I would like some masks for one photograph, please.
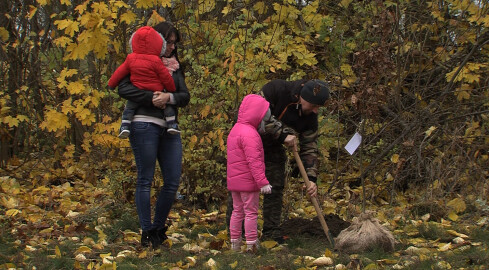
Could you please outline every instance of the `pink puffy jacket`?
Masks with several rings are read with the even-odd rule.
[[[245,192],[258,191],[263,187],[269,183],[265,175],[264,153],[262,141],[257,129],[269,107],[269,102],[259,95],[251,94],[244,97],[239,109],[237,122],[231,130],[227,139],[227,188],[231,191],[247,191]]]

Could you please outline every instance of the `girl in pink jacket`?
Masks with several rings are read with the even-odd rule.
[[[231,130],[227,139],[227,188],[231,192],[233,200],[233,210],[230,222],[230,229],[231,246],[232,250],[239,251],[241,247],[242,224],[244,219],[245,236],[247,247],[247,251],[256,251],[258,244],[257,222],[260,191],[265,194],[271,193],[271,187],[265,175],[264,151],[262,141],[258,129],[264,130],[263,120],[270,117],[269,102],[259,95],[251,94],[244,97],[239,109],[237,122]]]

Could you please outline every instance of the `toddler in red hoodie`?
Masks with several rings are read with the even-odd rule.
[[[166,41],[163,36],[151,27],[145,26],[138,29],[131,37],[130,42],[132,53],[128,55],[124,63],[119,66],[109,80],[108,84],[110,88],[114,89],[119,84],[120,80],[130,74],[130,79],[133,85],[141,89],[157,92],[163,91],[174,92],[176,88],[172,77],[168,69],[163,62],[161,58],[165,52],[166,48]],[[127,138],[130,134],[130,124],[139,105],[135,102],[127,101],[122,117],[119,138]],[[180,133],[176,121],[175,110],[172,106],[167,104],[164,110],[167,131],[171,134],[176,134]]]

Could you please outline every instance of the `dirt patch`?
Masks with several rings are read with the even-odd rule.
[[[318,217],[311,219],[295,218],[287,220],[281,225],[282,233],[289,236],[305,234],[321,237],[327,238],[322,228]],[[335,237],[344,229],[350,226],[350,223],[341,219],[338,215],[329,214],[331,215],[323,215],[331,234]]]

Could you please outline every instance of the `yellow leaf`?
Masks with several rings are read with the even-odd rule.
[[[398,261],[399,260],[389,259],[381,259],[376,261],[382,264],[393,265],[397,263]]]
[[[443,252],[446,251],[450,250],[452,248],[451,243],[447,243],[449,244],[441,244],[441,245],[438,249],[438,250]]]
[[[37,8],[34,6],[30,5],[29,7],[28,18],[31,20],[36,13],[37,12]]]
[[[62,255],[60,250],[58,245],[57,247],[56,245],[55,250],[55,254],[57,258],[61,258]]]
[[[164,7],[171,7],[171,0],[160,0],[160,4]]]
[[[208,105],[207,104],[201,112],[200,111],[202,118],[206,118],[210,111],[211,107]]]
[[[155,11],[157,10],[153,10],[153,12],[150,18],[148,19],[147,24],[149,26],[153,26],[161,22],[165,21],[165,19],[158,14],[159,13]]]
[[[458,91],[455,91],[454,94],[455,95],[457,96],[457,100],[459,101],[466,100],[470,99],[470,95],[468,91],[462,90]]]
[[[37,0],[37,3],[39,3],[39,5],[43,6],[47,4],[48,2],[48,0]]]
[[[459,233],[453,230],[447,230],[446,232],[450,234],[451,235],[463,238],[465,239],[470,237],[464,234],[460,233]]]
[[[453,221],[457,221],[458,219],[458,215],[454,212],[450,212],[448,216],[449,219]]]
[[[11,217],[15,216],[16,215],[20,212],[18,209],[9,209],[11,210],[7,210],[5,214],[6,216]]]
[[[11,116],[6,116],[1,119],[1,122],[6,124],[10,127],[15,127],[19,125],[19,120]]]
[[[64,30],[66,35],[68,35],[71,37],[73,37],[75,32],[78,32],[79,30],[79,22],[68,20],[58,20],[53,23],[58,27],[59,30]]]
[[[90,253],[92,251],[89,247],[85,246],[80,246],[76,251],[76,253]]]
[[[71,6],[72,5],[71,0],[61,0],[60,3],[67,6]]]
[[[9,38],[9,33],[4,27],[0,27],[0,40],[1,40],[6,42]]]
[[[395,164],[398,163],[399,159],[399,155],[397,154],[393,154],[391,157],[391,162]]]
[[[122,14],[120,18],[121,22],[125,22],[126,24],[130,24],[134,22],[135,21],[137,17],[136,14],[129,10],[129,11],[126,12]]]
[[[261,243],[262,246],[268,249],[270,249],[276,246],[277,245],[279,244],[275,241],[265,241]]]
[[[216,261],[211,258],[205,263],[205,266],[211,269],[215,269],[217,268],[217,264]]]
[[[261,2],[257,2],[254,6],[253,9],[259,13],[257,14],[264,14],[262,13],[266,12],[267,6],[262,0]]]
[[[326,257],[328,257],[332,258],[333,256],[333,254],[331,250],[327,248],[324,253],[325,258]]]
[[[146,250],[143,250],[140,254],[139,252],[138,258],[142,259],[147,257],[147,255],[148,255]]]
[[[55,229],[51,228],[47,228],[42,230],[38,233],[41,234],[49,234]]]
[[[466,207],[466,205],[463,199],[459,198],[455,198],[447,203],[447,206],[453,209],[456,213],[460,213],[465,211]]]
[[[232,269],[235,269],[237,267],[238,263],[238,261],[236,261],[231,264],[229,264]]]
[[[227,15],[231,9],[232,8],[228,5],[229,6],[224,7],[221,13],[224,15]]]
[[[424,136],[429,137],[431,135],[434,130],[436,130],[436,128],[438,127],[432,126],[426,131],[425,132],[426,135]]]
[[[186,257],[187,262],[188,260],[188,264],[190,267],[194,267],[197,261],[195,258],[196,257],[192,257],[188,256],[189,257]]]
[[[155,3],[154,2],[153,0],[137,0],[136,2],[136,6],[137,8],[141,8],[146,9],[144,8],[149,8],[153,7]]]
[[[341,6],[344,8],[348,8],[349,4],[353,1],[351,0],[341,0],[340,5]]]
[[[45,114],[45,118],[44,120],[40,125],[40,127],[47,130],[48,131],[52,131],[54,132],[63,129],[68,128],[72,125],[68,122],[68,117],[64,114],[60,113],[53,109],[49,109]]]
[[[167,239],[163,242],[166,247],[171,248],[173,244],[173,241],[172,240],[168,238],[169,239]]]
[[[80,81],[75,81],[77,82],[70,82],[66,87],[69,93],[74,95],[77,94],[85,93],[86,92],[86,88],[84,83]]]

